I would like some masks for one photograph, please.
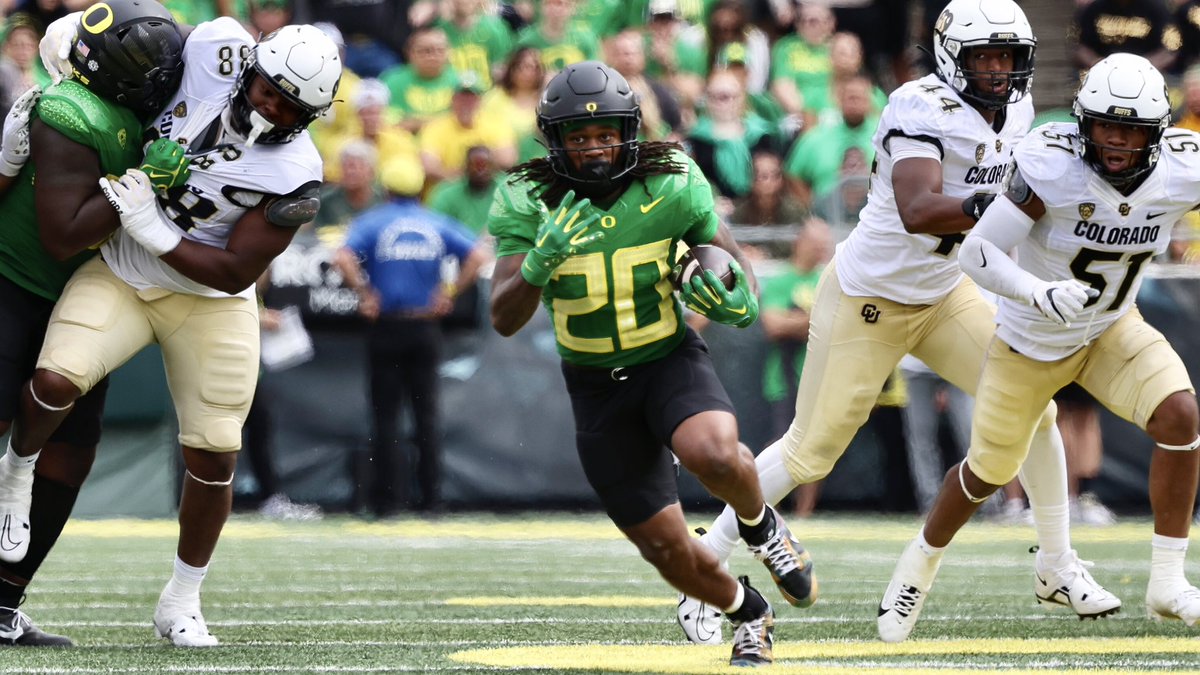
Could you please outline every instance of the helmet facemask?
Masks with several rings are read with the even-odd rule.
[[[1034,51],[1033,46],[1017,42],[997,41],[989,41],[989,43],[962,47],[956,59],[957,69],[955,80],[961,80],[965,85],[959,92],[962,98],[987,110],[999,110],[1010,104],[1021,100],[1027,94],[1033,71]],[[969,66],[976,49],[1010,49],[1012,53],[1013,70],[1008,71],[999,71],[975,70]],[[1003,93],[997,93],[991,90],[998,84],[1008,84]]]
[[[1083,160],[1118,191],[1125,192],[1138,182],[1142,177],[1154,168],[1159,158],[1161,139],[1169,120],[1139,119],[1123,119],[1118,116],[1083,110],[1077,104],[1075,114],[1079,121],[1080,135],[1084,149]],[[1146,145],[1139,147],[1121,147],[1106,145],[1096,141],[1093,136],[1095,125],[1099,122],[1108,122],[1146,129],[1147,137]],[[1109,171],[1102,160],[1105,150],[1139,155],[1136,162],[1125,169],[1115,172]]]
[[[616,118],[621,143],[589,149],[617,149],[612,164],[606,160],[583,161],[577,168],[570,155],[584,150],[566,150],[565,139],[570,130],[589,123],[587,118],[566,120],[547,124],[543,131],[549,147],[549,161],[554,172],[574,182],[599,185],[607,185],[623,177],[636,166],[637,160],[636,136],[640,123],[640,113],[622,116],[610,115],[596,118],[597,124]]]

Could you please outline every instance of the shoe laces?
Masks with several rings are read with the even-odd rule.
[[[1095,566],[1094,562],[1079,558],[1076,551],[1072,549],[1060,557],[1056,564],[1047,564],[1047,568],[1056,576],[1062,584],[1069,584],[1078,578],[1094,586],[1098,587],[1088,569]]]
[[[766,562],[775,573],[781,577],[795,570],[800,569],[795,550],[790,544],[788,531],[781,525],[777,523],[775,533],[763,545],[751,548],[754,555],[760,560]]]
[[[911,614],[923,594],[918,588],[912,585],[905,584],[901,586],[899,591],[893,602],[892,610],[901,616],[906,618]]]
[[[736,625],[734,637],[734,652],[739,655],[762,655],[765,650],[769,648],[767,632],[764,625],[770,615],[769,611],[758,618]]]

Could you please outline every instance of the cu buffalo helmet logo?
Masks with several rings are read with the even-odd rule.
[[[1084,220],[1090,219],[1094,212],[1096,204],[1088,202],[1079,204],[1078,209],[1080,217]]]
[[[945,9],[940,15],[935,25],[935,32],[940,33],[944,33],[947,28],[953,21],[953,16],[951,12]]]
[[[975,160],[976,164],[980,164],[983,160],[986,152],[987,146],[983,142],[976,147],[975,152]]]
[[[861,311],[861,315],[866,323],[873,324],[877,322],[882,312],[873,304],[865,304]]]

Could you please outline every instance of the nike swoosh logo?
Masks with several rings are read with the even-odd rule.
[[[1066,318],[1059,309],[1054,299],[1053,295],[1056,289],[1049,289],[1046,294],[1046,298],[1050,305],[1052,310],[1058,315],[1063,322],[1066,322]]]
[[[7,551],[13,551],[20,547],[21,542],[15,541],[11,536],[13,519],[12,516],[6,516],[3,527],[0,530],[0,549]]]
[[[1147,220],[1153,219],[1165,214],[1165,212],[1160,212],[1156,213],[1149,213],[1145,216]]]
[[[648,204],[643,204],[639,206],[640,210],[642,214],[647,214],[665,198],[660,196],[659,198]]]
[[[736,309],[731,307],[727,308],[729,311],[739,315],[744,315],[748,312],[748,308],[744,306],[739,309]]]
[[[981,269],[987,267],[987,263],[985,254],[983,250],[981,249],[980,251],[982,263],[981,265]]]

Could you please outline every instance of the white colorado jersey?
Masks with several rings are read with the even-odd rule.
[[[166,136],[180,143],[189,152],[191,173],[186,185],[174,187],[158,198],[161,217],[179,230],[186,239],[224,249],[235,223],[250,208],[257,206],[267,195],[289,195],[308,187],[318,186],[322,176],[322,161],[307,131],[285,144],[243,146],[245,139],[229,129],[227,120],[230,97],[243,60],[255,44],[249,33],[233,18],[221,18],[198,25],[187,39],[183,53],[184,75],[178,94],[155,121],[149,135]],[[102,255],[115,274],[137,289],[155,288],[210,297],[225,297],[229,295],[192,280],[152,255],[120,228],[102,247]],[[237,295],[253,294],[252,285]]]
[[[1087,304],[1084,314],[1068,328],[1047,319],[1036,307],[1001,297],[997,318],[997,335],[1022,354],[1041,361],[1060,360],[1092,341],[1133,306],[1150,258],[1167,250],[1174,224],[1200,201],[1200,134],[1172,127],[1163,135],[1161,156],[1152,172],[1133,193],[1125,197],[1085,163],[1076,124],[1053,123],[1039,126],[1015,149],[1016,181],[1023,180],[1045,205],[1046,213],[1034,223],[1028,237],[1018,246],[1016,258],[1020,267],[1046,282],[1074,278],[1101,292]]]
[[[851,296],[880,297],[904,304],[932,304],[943,298],[959,282],[962,273],[957,263],[958,246],[966,234],[932,235],[908,233],[899,217],[892,184],[893,161],[889,142],[900,136],[928,143],[941,152],[944,194],[961,200],[979,192],[1000,193],[1009,172],[1012,148],[1027,134],[1033,119],[1033,106],[1028,96],[1006,108],[1006,118],[999,134],[979,113],[934,75],[930,75],[903,85],[891,94],[873,139],[876,155],[867,204],[859,215],[859,224],[838,247],[836,268],[843,291]]]

